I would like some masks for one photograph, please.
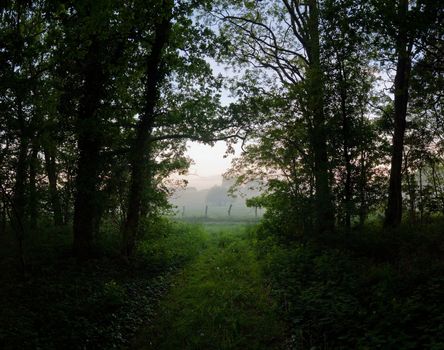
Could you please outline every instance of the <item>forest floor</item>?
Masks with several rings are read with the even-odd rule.
[[[38,235],[29,236],[25,246],[26,276],[20,276],[12,237],[0,234],[0,349],[67,349],[205,350],[270,349],[444,349],[444,257],[443,219],[438,218],[425,225],[404,225],[398,230],[384,231],[373,225],[344,235],[339,233],[323,244],[285,239],[279,225],[257,226],[250,222],[198,222],[194,224],[160,219],[139,244],[138,254],[130,264],[123,263],[119,256],[119,231],[104,225],[98,250],[101,254],[84,264],[78,264],[70,254],[72,235],[69,228],[39,231]]]
[[[210,234],[209,243],[202,253],[177,276],[172,288],[160,304],[156,316],[149,325],[141,329],[135,339],[132,349],[154,349],[158,350],[175,349],[212,349],[216,350],[223,349],[282,349],[285,327],[278,316],[276,304],[270,295],[270,289],[265,282],[251,241],[244,229],[232,227],[206,227]]]

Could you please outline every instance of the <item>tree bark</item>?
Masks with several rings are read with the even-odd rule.
[[[308,54],[310,64],[307,70],[307,85],[308,107],[310,113],[313,121],[313,126],[311,132],[311,140],[314,156],[315,194],[316,226],[317,233],[321,235],[330,232],[334,231],[334,212],[332,203],[330,186],[329,181],[329,170],[326,135],[326,125],[324,109],[323,74],[320,58],[319,17],[318,5],[316,0],[309,0],[308,3],[310,12],[307,23],[307,28],[309,33]]]
[[[398,5],[398,15],[399,23],[398,34],[396,42],[397,60],[396,74],[394,85],[395,90],[394,97],[394,133],[392,143],[392,152],[390,174],[388,197],[388,202],[384,225],[386,227],[396,227],[400,224],[402,217],[402,166],[404,139],[406,124],[407,107],[409,96],[409,80],[411,68],[411,62],[407,24],[408,6],[408,0],[399,0]]]
[[[424,210],[423,195],[423,185],[422,172],[423,174],[422,168],[422,164],[419,168],[419,200],[420,218],[420,223],[423,223]]]
[[[100,49],[100,44],[97,38],[93,37],[89,46],[84,69],[84,78],[83,95],[80,101],[79,106],[77,125],[79,158],[77,164],[76,190],[74,208],[74,220],[73,225],[74,235],[73,248],[75,256],[82,260],[91,257],[93,248],[93,242],[95,227],[95,223],[97,212],[97,191],[99,170],[101,139],[100,120],[98,114],[102,98],[104,94],[104,83],[105,77],[99,55]]]
[[[57,187],[57,173],[54,150],[52,146],[44,146],[45,168],[48,179],[49,185],[49,190],[52,210],[54,225],[57,226],[61,226],[63,223],[62,211],[59,193]]]
[[[363,227],[364,224],[367,217],[367,198],[366,194],[367,192],[366,183],[367,173],[366,175],[367,169],[365,159],[365,154],[363,150],[361,150],[360,160],[360,164],[359,195],[360,202],[359,215],[359,227]]]
[[[416,183],[414,176],[414,174],[410,174],[406,173],[406,177],[407,181],[409,195],[410,217],[411,224],[416,222],[416,211],[415,204],[416,198],[415,187]]]
[[[38,148],[39,148],[37,140],[33,140],[32,145],[31,155],[29,167],[29,219],[30,229],[34,230],[37,226],[38,216],[38,208],[37,187],[36,182],[38,162]]]
[[[12,212],[11,221],[12,227],[16,234],[18,248],[20,268],[24,276],[25,272],[24,242],[26,231],[24,219],[25,217],[25,205],[26,201],[25,194],[26,181],[28,168],[28,146],[29,140],[25,133],[25,129],[23,125],[24,121],[23,116],[19,116],[19,122],[22,124],[21,129],[20,141],[18,158],[16,172],[16,179],[14,187],[14,194],[12,202]],[[21,103],[20,106],[19,114],[21,114]]]
[[[137,234],[139,228],[142,194],[144,187],[144,178],[146,173],[147,159],[149,159],[148,148],[149,139],[153,129],[155,117],[154,113],[159,97],[159,87],[164,75],[162,67],[162,58],[164,49],[169,39],[169,35],[171,24],[171,14],[173,2],[169,0],[163,1],[165,12],[160,20],[156,23],[155,28],[154,41],[147,62],[147,66],[145,78],[145,89],[144,96],[145,104],[137,126],[136,138],[130,151],[131,181],[128,199],[128,209],[122,235],[122,255],[128,258],[134,254]]]
[[[0,233],[1,235],[5,235],[6,234],[7,220],[7,211],[6,200],[2,198],[2,199],[0,202]]]
[[[26,131],[24,125],[24,116],[19,115],[19,123],[21,124],[19,151],[17,161],[13,200],[14,214],[14,220],[13,225],[17,233],[19,241],[24,239],[24,224],[26,200],[25,195],[26,182],[28,169],[28,152],[29,138],[25,135]],[[21,113],[21,104],[19,104],[19,114]]]
[[[342,127],[343,147],[343,155],[346,173],[346,177],[344,185],[344,201],[345,211],[344,222],[345,228],[349,231],[351,227],[352,197],[352,172],[351,157],[349,147],[350,130],[349,125],[347,106],[347,82],[344,70],[340,62],[339,86],[340,84],[340,98]]]

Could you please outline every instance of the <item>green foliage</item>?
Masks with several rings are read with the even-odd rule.
[[[267,231],[270,230],[280,239],[285,241],[299,239],[310,235],[313,231],[313,218],[312,214],[313,204],[313,199],[308,197],[301,193],[296,193],[293,191],[294,187],[286,181],[274,180],[270,181],[268,190],[260,196],[250,199],[246,204],[266,208],[262,223],[258,230],[268,235]]]
[[[106,306],[113,307],[117,307],[123,305],[125,297],[126,297],[126,293],[123,287],[119,285],[116,281],[112,280],[111,280],[107,282],[106,282],[103,287],[103,304]]]
[[[310,243],[280,244],[269,233],[260,235],[256,245],[264,272],[272,286],[273,295],[279,300],[281,310],[291,327],[291,349],[373,349],[377,348],[398,349],[440,348],[444,342],[442,329],[444,310],[439,301],[444,297],[442,272],[444,267],[441,258],[444,245],[439,227],[441,221],[422,227],[403,227],[395,232],[386,232],[370,227],[361,231],[338,237],[337,241],[321,246]]]
[[[276,297],[291,330],[287,346],[299,349],[323,348],[392,349],[444,348],[443,265],[442,216],[444,205],[442,30],[443,5],[438,1],[337,0],[277,1],[227,0],[41,1],[3,1],[0,10],[0,280],[0,348],[73,349],[106,349],[124,346],[142,323],[152,318],[161,295],[170,287],[172,273],[189,264],[162,305],[165,312],[151,331],[159,334],[160,347],[176,349],[245,348],[277,348],[283,328],[272,297]],[[236,137],[243,139],[242,155],[227,174],[237,177],[237,185],[253,184],[263,190],[260,196],[248,199],[248,206],[266,209],[264,220],[254,235],[241,234],[228,222],[223,205],[232,203],[220,186],[209,191],[207,201],[218,205],[225,226],[198,226],[164,220],[169,208],[168,197],[177,183],[169,177],[173,173],[184,174],[192,161],[186,156],[188,139],[210,144]],[[409,207],[409,225],[389,232],[364,224],[369,216],[377,217],[386,199],[390,160],[392,164],[390,198]],[[232,66],[234,74],[214,75],[215,59]],[[224,107],[222,92],[230,87],[234,103]],[[388,222],[398,225],[402,209],[399,204]],[[75,255],[86,262],[79,266],[71,254],[73,220]],[[126,247],[125,262],[114,259],[122,251],[122,230]],[[264,272],[273,290],[263,283]],[[393,136],[393,157],[388,145]],[[395,90],[382,88],[394,82]],[[234,152],[232,139],[227,152]],[[20,279],[14,267],[21,266]],[[396,65],[396,79],[390,76]]]
[[[12,274],[9,264],[14,263],[6,254],[0,265],[0,348],[5,349],[103,349],[120,348],[127,345],[141,325],[152,320],[159,299],[169,289],[174,273],[185,264],[197,256],[206,245],[209,236],[201,228],[161,220],[154,229],[153,237],[148,237],[141,242],[141,249],[132,264],[124,264],[114,257],[120,240],[118,233],[111,225],[105,226],[106,230],[101,232],[99,246],[104,253],[100,259],[92,260],[84,265],[79,265],[68,254],[71,241],[71,232],[67,230],[56,230],[51,228],[46,231],[40,231],[34,240],[29,240],[26,250],[31,276],[25,281]],[[13,242],[4,241],[2,236],[2,246],[10,250]]]
[[[167,268],[173,268],[182,266],[198,255],[201,250],[206,248],[208,239],[208,233],[201,227],[194,225],[169,221],[162,219],[151,226],[151,230],[155,235],[147,238],[140,242],[138,249],[137,256],[143,264],[151,269],[156,269],[163,270]]]

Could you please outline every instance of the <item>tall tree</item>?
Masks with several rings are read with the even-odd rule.
[[[92,255],[94,236],[100,224],[100,205],[99,190],[102,184],[102,172],[106,160],[102,154],[107,143],[107,137],[113,119],[109,105],[115,105],[118,100],[116,82],[126,67],[123,63],[125,47],[129,42],[128,38],[131,22],[126,20],[126,6],[112,1],[105,0],[96,2],[84,1],[75,2],[65,9],[60,18],[64,41],[59,40],[57,74],[62,86],[62,92],[60,98],[60,113],[70,118],[75,125],[75,134],[78,153],[76,171],[73,227],[74,235],[73,249],[76,256],[83,259]]]
[[[317,0],[308,0],[308,9],[309,13],[306,19],[300,18],[300,22],[306,20],[306,49],[309,63],[306,73],[306,93],[308,97],[308,107],[312,120],[311,140],[314,156],[315,193],[316,201],[316,219],[318,233],[325,233],[333,230],[334,224],[334,216],[329,179],[329,163],[327,151],[327,137],[325,111],[324,81],[324,69],[321,61],[319,24],[319,9]],[[298,12],[293,10],[291,14],[291,18],[296,18]],[[293,8],[300,5],[293,3]]]
[[[150,137],[153,131],[155,119],[155,108],[158,103],[160,92],[160,87],[165,73],[164,68],[165,63],[163,59],[163,53],[168,44],[170,34],[173,8],[173,1],[166,0],[161,3],[159,16],[154,27],[154,38],[150,52],[147,58],[144,93],[144,107],[142,112],[139,117],[139,121],[136,130],[136,137],[130,151],[131,181],[129,193],[127,215],[123,231],[123,243],[122,250],[124,256],[131,256],[134,250],[137,231],[139,223],[142,200],[142,195],[144,188],[143,184],[149,152],[148,146]]]
[[[436,26],[437,3],[430,1],[419,1],[399,0],[395,3],[389,2],[383,2],[384,23],[391,39],[395,44],[394,49],[396,60],[396,72],[394,82],[394,109],[393,113],[394,123],[388,196],[388,200],[384,225],[388,227],[395,227],[400,224],[402,217],[402,164],[409,98],[410,80],[413,59],[421,54],[421,42],[429,40],[428,33],[433,33],[428,26]]]
[[[325,83],[327,110],[329,117],[329,127],[332,132],[330,133],[329,144],[331,148],[332,166],[334,174],[333,189],[336,195],[338,221],[349,231],[353,216],[356,212],[358,181],[360,171],[365,169],[357,166],[361,157],[359,147],[363,140],[367,140],[366,150],[372,142],[368,143],[369,135],[371,131],[371,123],[365,123],[369,111],[370,93],[373,80],[370,68],[369,70],[371,53],[367,28],[363,24],[366,11],[363,3],[359,1],[343,0],[324,1],[323,12],[323,25],[324,39],[322,43],[322,53],[326,74]],[[341,155],[336,151],[342,149]]]
[[[397,226],[401,222],[402,216],[402,196],[401,179],[404,137],[406,125],[407,107],[409,95],[409,83],[411,67],[411,59],[413,42],[408,34],[408,14],[409,0],[399,0],[397,13],[398,21],[398,31],[396,39],[396,48],[397,58],[396,73],[394,85],[394,127],[392,155],[390,173],[388,203],[384,225],[389,226]]]
[[[249,1],[242,4],[237,4],[222,2],[222,6],[215,9],[215,15],[226,23],[223,29],[228,32],[233,42],[233,55],[237,64],[251,64],[260,69],[274,73],[281,82],[283,88],[288,91],[289,105],[291,100],[296,101],[305,119],[310,142],[310,152],[313,157],[313,175],[314,173],[316,231],[321,234],[334,230],[334,211],[332,200],[330,181],[330,167],[327,146],[327,139],[328,135],[325,112],[324,69],[321,54],[321,37],[320,10],[318,2],[314,0],[304,2],[283,0],[277,3],[266,1],[257,2]]]

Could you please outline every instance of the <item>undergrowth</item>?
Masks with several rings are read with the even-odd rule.
[[[57,230],[37,232],[39,236],[27,241],[26,247],[28,276],[25,280],[11,274],[9,266],[1,263],[0,314],[0,349],[105,349],[120,348],[128,343],[139,327],[149,321],[153,314],[159,300],[169,288],[177,269],[194,259],[204,247],[208,238],[201,227],[160,221],[152,228],[151,235],[144,238],[135,260],[128,264],[119,259],[115,254],[119,244],[117,231],[102,232],[100,245],[105,254],[80,266],[69,254],[70,234],[68,230]],[[5,257],[2,262],[11,260]]]
[[[373,227],[369,227],[349,233],[337,233],[335,238],[321,245],[309,241],[289,243],[270,227],[262,227],[258,230],[256,246],[264,272],[272,286],[274,296],[279,300],[281,311],[289,324],[288,349],[444,349],[444,307],[441,301],[444,300],[444,238],[442,234],[442,221],[435,221],[429,224],[420,226],[406,225],[394,231],[386,231]]]

